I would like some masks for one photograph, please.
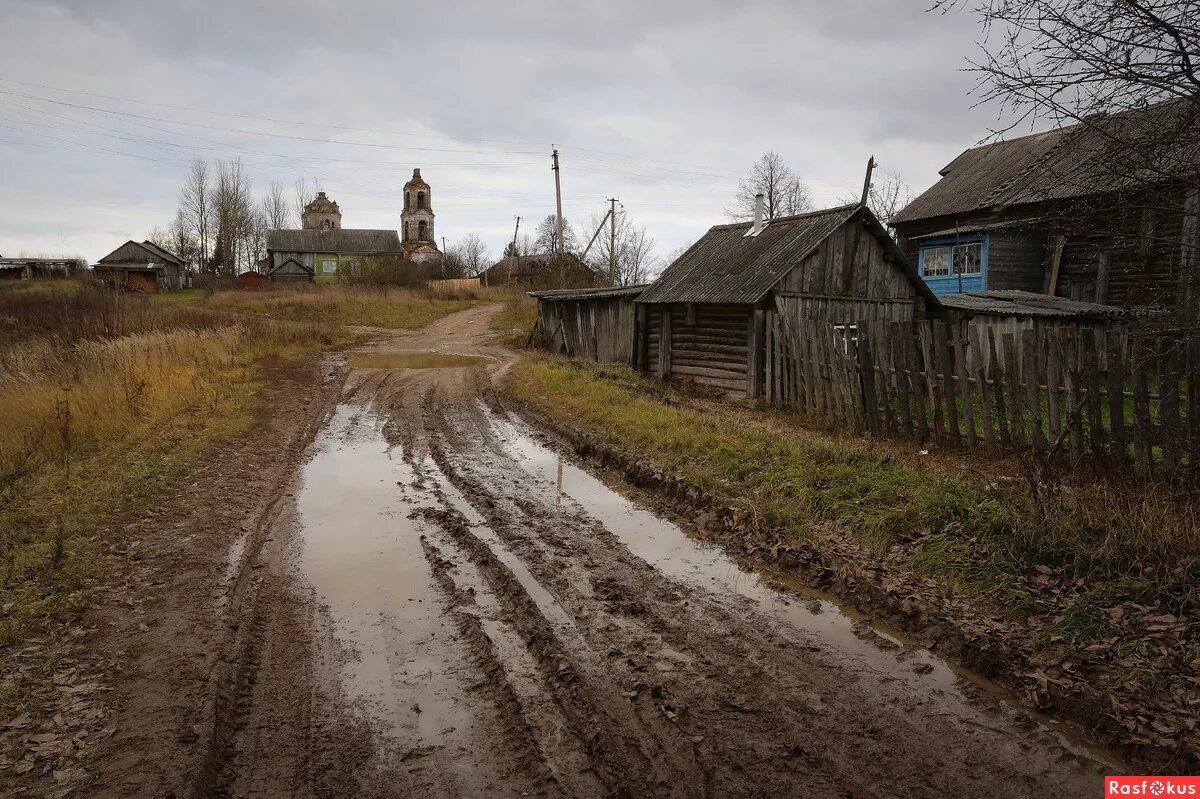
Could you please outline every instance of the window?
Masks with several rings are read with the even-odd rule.
[[[946,276],[950,274],[949,268],[952,246],[939,246],[924,249],[921,251],[923,267],[922,274],[928,277]]]
[[[986,234],[969,234],[965,236],[922,242],[919,252],[919,271],[931,290],[937,293],[954,293],[985,290],[988,253],[988,240]]]
[[[418,240],[423,241],[427,241],[427,221],[421,220],[418,224]]]
[[[418,192],[417,197],[417,209],[426,209],[425,192]]]
[[[336,259],[324,259],[321,263],[321,270],[323,274],[337,274],[337,265],[338,263]]]

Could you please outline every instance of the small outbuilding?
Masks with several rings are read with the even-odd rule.
[[[898,246],[866,206],[854,204],[765,221],[759,211],[756,221],[714,226],[664,271],[660,278],[637,297],[635,365],[663,379],[707,385],[736,396],[763,398],[768,331],[789,331],[800,321],[825,321],[832,327],[852,325],[858,321],[914,321],[939,307],[937,299],[913,269]],[[789,334],[777,337],[781,342],[795,337]]]
[[[639,285],[627,287],[609,287],[585,289],[565,289],[527,292],[539,301],[537,327],[546,345],[555,352],[593,361],[634,364],[636,299],[647,286]]]
[[[269,281],[276,282],[314,282],[314,269],[297,258],[289,257],[271,268],[267,275]]]
[[[243,288],[253,288],[265,286],[268,282],[268,277],[260,271],[252,270],[248,270],[237,275],[235,281],[237,286]]]
[[[93,270],[95,277],[111,287],[144,293],[154,293],[179,290],[185,287],[185,265],[184,260],[147,240],[140,243],[130,240],[98,261]]]

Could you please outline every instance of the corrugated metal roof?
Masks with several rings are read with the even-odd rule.
[[[968,149],[941,171],[942,179],[894,216],[892,224],[961,213],[1091,195],[1154,182],[1200,163],[1200,102],[1182,99],[1112,115],[1099,115],[1079,123],[1050,131]]]
[[[354,229],[315,230],[311,229],[282,229],[266,231],[266,245],[268,250],[283,252],[335,252],[358,253],[398,253],[402,250],[398,232],[394,230]]]
[[[638,298],[638,302],[649,303],[693,302],[700,303],[754,303],[764,296],[778,280],[859,210],[858,203],[815,212],[771,220],[757,236],[745,237],[751,222],[714,226],[663,272],[659,279]]]
[[[992,290],[988,291],[938,295],[943,307],[964,312],[993,315],[1053,317],[1060,318],[1101,318],[1108,319],[1129,316],[1131,312],[1119,307],[1081,301],[1017,290]]]
[[[556,300],[573,300],[618,297],[635,297],[641,294],[649,284],[642,284],[628,287],[605,287],[585,289],[559,289],[527,292],[528,296],[541,299]]]

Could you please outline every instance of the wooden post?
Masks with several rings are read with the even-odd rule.
[[[1004,333],[1002,337],[1003,347],[1006,365],[1006,379],[1009,396],[1009,408],[1011,416],[1011,422],[1010,431],[1012,443],[1016,446],[1022,446],[1026,439],[1026,432],[1021,409],[1021,371],[1019,367],[1019,355],[1015,337],[1012,333]]]
[[[992,393],[995,401],[997,425],[999,429],[1000,439],[1006,446],[1012,440],[1009,429],[1009,419],[1006,412],[1004,392],[1005,388],[1003,371],[998,355],[995,330],[989,326],[987,331],[988,335],[989,358],[992,383]]]
[[[1164,473],[1173,476],[1178,464],[1179,408],[1179,377],[1177,369],[1177,352],[1174,344],[1167,342],[1158,360],[1159,374],[1159,438],[1162,450]]]
[[[1037,357],[1037,331],[1033,329],[1023,330],[1021,343],[1024,363],[1022,371],[1022,381],[1025,385],[1027,402],[1029,410],[1029,423],[1030,443],[1036,449],[1045,450],[1047,443],[1041,427],[1040,373]]]
[[[954,339],[955,370],[959,393],[962,399],[963,422],[965,429],[965,439],[968,449],[972,450],[976,448],[977,431],[975,423],[974,402],[974,394],[971,383],[971,370],[969,365],[965,334],[961,327],[961,323],[953,323],[948,327]]]
[[[1110,453],[1115,462],[1122,468],[1127,464],[1127,449],[1125,431],[1125,398],[1124,394],[1125,372],[1124,348],[1122,346],[1122,334],[1114,331],[1108,334],[1106,345],[1106,364],[1108,391],[1109,419],[1111,444]]]
[[[994,441],[992,424],[990,391],[987,381],[987,374],[986,361],[980,341],[979,329],[970,324],[968,328],[970,359],[973,364],[973,374],[976,380],[977,392],[980,400],[981,436],[983,443],[989,443]]]
[[[911,337],[911,326],[907,323],[885,323],[885,327],[890,331],[890,340],[891,358],[896,380],[896,395],[899,408],[903,432],[909,436],[914,435],[914,430],[910,400],[910,381],[907,354],[904,342]]]
[[[1140,334],[1131,341],[1131,354],[1130,365],[1133,388],[1134,417],[1136,425],[1136,433],[1134,437],[1134,447],[1138,473],[1148,477],[1152,473],[1153,453],[1153,437],[1151,423],[1148,373],[1153,367],[1153,359],[1147,356],[1151,349],[1146,339]]]
[[[934,346],[936,362],[941,379],[942,393],[946,406],[947,431],[951,446],[958,447],[963,443],[960,434],[958,407],[958,392],[956,388],[948,338],[949,330],[943,321],[934,321]]]
[[[1101,331],[1084,330],[1082,341],[1083,371],[1085,382],[1086,399],[1090,426],[1090,442],[1094,466],[1097,472],[1101,471],[1105,447],[1106,433],[1103,423],[1099,353],[1103,345]]]
[[[1046,293],[1052,297],[1056,294],[1062,254],[1065,243],[1065,237],[1061,235],[1056,237],[1053,251]]]
[[[660,380],[669,380],[671,375],[671,350],[672,310],[670,305],[660,305],[661,323],[659,346],[658,369],[658,376]]]
[[[925,377],[929,391],[930,402],[932,406],[933,426],[938,443],[944,445],[947,439],[942,408],[942,392],[938,372],[938,361],[933,343],[933,338],[936,334],[932,321],[920,326],[921,348],[923,356]]]
[[[1108,294],[1111,265],[1111,255],[1107,252],[1100,252],[1097,257],[1097,270],[1095,288],[1095,302],[1102,304],[1106,304],[1108,300]]]

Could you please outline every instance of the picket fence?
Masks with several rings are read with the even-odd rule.
[[[1200,472],[1200,336],[1152,333],[1129,328],[1098,330],[1065,327],[1006,332],[966,323],[864,321],[836,324],[769,313],[766,320],[764,398],[841,425],[879,435],[905,436],[948,447],[1034,451],[1048,458],[1092,465],[1099,470],[1134,470],[1142,475]]]

